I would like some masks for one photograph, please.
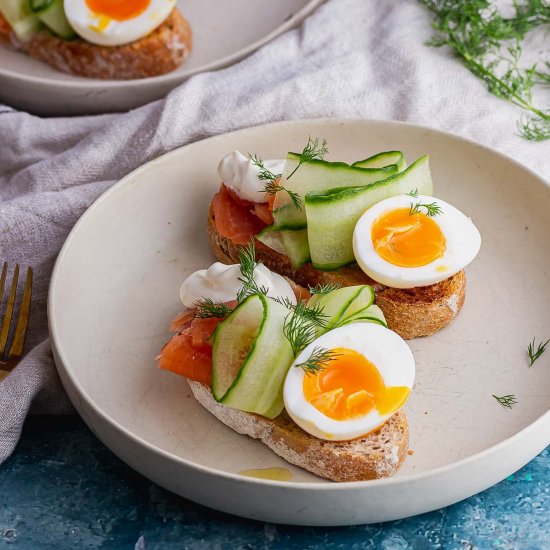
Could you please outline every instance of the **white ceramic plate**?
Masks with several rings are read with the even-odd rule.
[[[445,506],[489,487],[521,467],[550,443],[550,356],[544,356],[532,369],[527,367],[526,346],[533,337],[550,337],[550,264],[546,243],[550,232],[550,190],[534,173],[493,151],[445,133],[402,123],[363,121],[324,120],[280,123],[253,128],[204,140],[164,155],[131,173],[98,200],[78,222],[61,251],[52,278],[49,300],[49,319],[56,361],[62,381],[74,405],[97,436],[125,462],[163,487],[208,506],[242,516],[276,522],[321,525],[357,524],[401,518]],[[417,382],[406,408],[410,424],[412,454],[394,478],[367,482],[333,484],[286,463],[262,444],[230,430],[208,413],[192,398],[185,379],[157,370],[154,358],[169,336],[166,326],[180,309],[178,288],[185,275],[214,261],[205,231],[208,203],[218,186],[217,161],[230,150],[255,151],[264,157],[281,157],[289,150],[300,150],[309,135],[327,138],[332,159],[352,161],[384,150],[403,149],[409,162],[429,151],[437,195],[472,216],[484,237],[481,252],[469,269],[467,301],[458,320],[435,335],[410,342],[417,361]],[[288,467],[294,478],[288,483],[242,477],[242,469]],[[512,410],[501,407],[491,395],[515,394],[519,402]]]
[[[21,109],[45,115],[60,115],[91,114],[127,110],[162,97],[188,77],[199,72],[218,69],[236,62],[282,33],[298,24],[325,0],[228,0],[213,2],[202,0],[179,0],[178,6],[183,15],[189,20],[193,33],[193,51],[181,67],[170,73],[153,78],[125,81],[110,81],[89,79],[64,74],[24,54],[0,46],[0,101]]]

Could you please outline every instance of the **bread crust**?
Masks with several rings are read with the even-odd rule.
[[[288,258],[256,240],[256,257],[266,265],[269,269],[289,278],[305,288],[319,284],[335,283],[344,286],[368,284],[375,289],[375,302],[383,311],[389,327],[405,339],[411,339],[432,334],[449,324],[459,313],[464,303],[466,287],[466,279],[464,270],[437,284],[409,289],[399,289],[387,287],[372,280],[356,265],[343,267],[337,271],[329,272],[317,270],[309,262],[294,271]],[[238,262],[240,247],[221,235],[216,228],[212,204],[209,211],[208,230],[210,242],[216,256],[220,261],[229,264]]]
[[[137,79],[155,76],[172,71],[182,64],[192,48],[192,32],[188,22],[177,9],[174,9],[167,19],[155,30],[139,40],[119,46],[108,47],[96,45],[81,39],[64,40],[44,30],[25,42],[19,42],[11,32],[10,36],[2,35],[3,41],[35,58],[48,64],[62,72],[85,77],[101,79]]]
[[[379,429],[363,437],[350,441],[324,441],[311,436],[296,425],[285,411],[273,420],[225,406],[216,402],[209,388],[202,384],[188,380],[190,387],[195,397],[208,411],[225,424],[239,433],[260,440],[277,454],[289,462],[324,478],[339,482],[372,480],[391,476],[399,467],[407,455],[409,442],[409,434],[407,418],[403,411],[398,411]]]

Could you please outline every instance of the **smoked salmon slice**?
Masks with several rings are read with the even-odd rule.
[[[195,347],[203,347],[205,346],[212,347],[208,340],[222,319],[216,318],[208,318],[206,319],[196,319],[192,321],[191,326],[189,330],[191,335],[192,343]]]
[[[191,308],[183,312],[172,321],[170,329],[177,332],[161,351],[159,357],[159,368],[176,373],[189,379],[209,385],[211,384],[212,356],[212,347],[210,339],[215,329],[225,318],[195,318],[197,308]],[[232,309],[237,305],[236,301],[225,302]]]
[[[256,203],[253,210],[252,209],[252,214],[256,215],[259,219],[267,225],[270,225],[274,223],[274,219],[272,213],[272,212],[269,208],[267,203]]]
[[[251,208],[250,203],[246,206],[234,200],[226,187],[222,184],[219,191],[213,198],[212,203],[215,224],[218,231],[222,236],[231,240],[234,244],[241,245],[245,245],[249,243],[253,237],[268,225],[259,218],[251,213]]]
[[[193,309],[186,309],[175,318],[170,324],[169,328],[171,332],[181,332],[190,326],[195,316],[195,311],[194,307]]]
[[[247,208],[253,207],[255,203],[251,201],[242,198],[238,196],[238,195],[232,188],[228,187],[224,184],[223,185],[223,186],[233,202],[242,206],[249,207]]]
[[[211,386],[212,356],[212,348],[209,346],[196,347],[193,343],[193,338],[188,328],[187,330],[175,335],[165,346],[161,351],[159,358],[159,368],[163,369],[207,385]]]

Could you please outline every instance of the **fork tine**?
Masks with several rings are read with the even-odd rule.
[[[7,272],[7,266],[8,268],[7,262],[4,262],[1,276],[0,277],[0,304],[1,304],[3,297]]]
[[[16,264],[13,276],[7,307],[1,328],[0,329],[0,360],[3,357],[8,337],[10,325],[15,303],[19,271],[19,264]]]
[[[8,359],[13,359],[21,357],[23,350],[26,334],[30,310],[32,291],[33,271],[31,267],[28,267],[26,277],[24,292],[21,304],[21,307],[15,331],[14,339],[10,349]]]

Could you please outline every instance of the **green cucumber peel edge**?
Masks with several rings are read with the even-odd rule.
[[[254,338],[246,355],[242,362],[238,372],[230,385],[226,390],[223,396],[218,398],[214,393],[215,379],[215,374],[214,363],[212,360],[212,381],[211,385],[214,398],[219,404],[228,396],[230,392],[235,386],[241,376],[242,372],[254,350],[257,340],[266,321],[267,317],[267,299],[264,295],[258,294],[254,294],[249,296],[234,309],[216,328],[212,336],[213,348],[216,342],[216,335],[220,326],[231,318],[239,308],[255,297],[259,297],[262,303],[263,310],[262,319],[257,329]]]

